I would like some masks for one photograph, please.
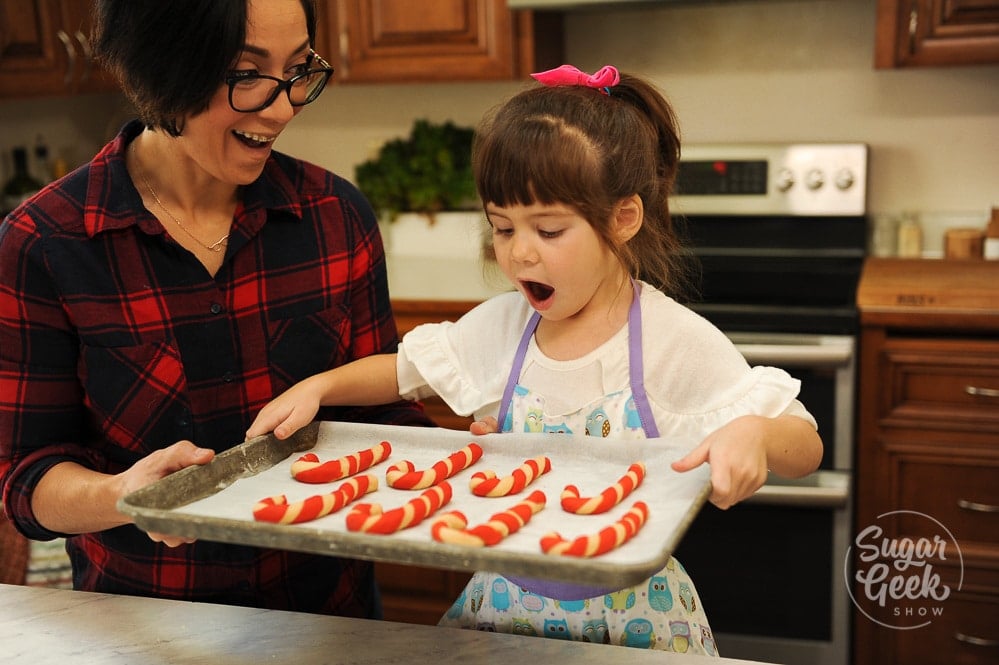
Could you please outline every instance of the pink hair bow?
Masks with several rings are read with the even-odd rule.
[[[593,74],[588,74],[569,64],[565,64],[553,69],[531,74],[532,78],[547,86],[583,86],[598,89],[609,95],[608,88],[619,83],[620,77],[618,70],[613,66],[605,66]]]

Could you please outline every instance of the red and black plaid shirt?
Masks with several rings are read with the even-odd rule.
[[[70,460],[104,473],[119,473],[150,452],[186,438],[218,452],[241,441],[256,412],[272,397],[307,376],[369,354],[394,351],[399,340],[390,307],[383,250],[371,207],[350,183],[327,171],[275,152],[256,182],[242,188],[224,262],[214,279],[191,253],[179,246],[145,208],[125,168],[124,149],[142,126],[132,122],[87,165],[47,188],[0,224],[0,469],[4,507],[21,532],[37,540],[61,536],[39,525],[31,509],[31,493],[43,474],[56,463]],[[66,539],[78,589],[361,616],[374,612],[370,563],[207,542],[170,549],[154,542],[132,525]],[[325,409],[321,419],[430,425],[417,406],[401,403],[377,409]]]

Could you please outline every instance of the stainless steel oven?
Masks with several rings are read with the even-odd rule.
[[[694,578],[722,656],[797,665],[844,665],[850,661],[850,605],[842,577],[842,564],[851,538],[857,315],[855,293],[867,245],[866,186],[868,151],[864,144],[798,144],[790,145],[693,145],[684,149],[673,209],[702,268],[701,293],[690,305],[725,331],[751,364],[780,366],[802,381],[801,400],[817,419],[825,448],[820,470],[803,479],[785,480],[773,477],[753,497],[724,512],[707,505],[679,546],[677,555]]]

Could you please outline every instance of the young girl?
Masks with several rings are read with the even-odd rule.
[[[478,192],[483,201],[498,265],[517,290],[488,300],[457,321],[420,326],[405,336],[397,354],[372,356],[310,378],[292,387],[263,409],[247,434],[255,436],[271,430],[283,438],[312,420],[321,405],[377,403],[439,394],[456,413],[476,416],[473,431],[553,431],[601,437],[676,437],[703,441],[673,467],[680,472],[710,463],[713,503],[724,509],[756,492],[770,471],[787,476],[803,476],[818,467],[822,446],[812,417],[796,399],[799,383],[778,368],[750,367],[720,330],[666,295],[682,282],[679,242],[671,224],[667,200],[678,168],[679,141],[671,106],[649,83],[606,66],[592,77],[568,65],[535,76],[543,85],[519,93],[484,121],[477,131],[473,159]],[[693,583],[675,558],[660,573],[628,590],[605,590],[477,573],[440,624],[717,655],[711,631]],[[510,604],[491,605],[494,590]]]

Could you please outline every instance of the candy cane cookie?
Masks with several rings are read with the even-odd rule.
[[[500,497],[518,493],[537,478],[551,470],[551,463],[549,458],[542,455],[526,461],[509,475],[503,478],[497,478],[493,471],[484,471],[473,474],[469,483],[469,487],[472,493],[481,497]]]
[[[567,512],[586,515],[604,513],[617,505],[643,482],[646,470],[644,464],[639,461],[630,465],[626,473],[613,485],[602,491],[599,495],[591,497],[581,497],[578,488],[574,485],[567,485],[563,490],[560,496],[562,509]]]
[[[437,462],[429,469],[418,472],[412,462],[405,460],[389,467],[386,473],[386,482],[391,488],[411,490],[424,489],[435,485],[472,465],[481,458],[483,452],[481,447],[473,442],[446,458]]]
[[[387,535],[416,525],[448,503],[452,496],[452,489],[449,483],[445,481],[430,488],[400,507],[384,512],[380,504],[356,504],[346,516],[346,526],[348,530]]]
[[[301,501],[289,504],[285,495],[268,497],[258,501],[253,510],[255,520],[282,524],[291,524],[311,521],[338,511],[348,504],[367,493],[377,490],[379,480],[373,475],[368,474],[349,479],[333,491],[325,494],[311,496]]]
[[[391,445],[385,440],[375,446],[328,462],[320,462],[318,456],[313,453],[306,453],[291,465],[291,476],[302,483],[322,483],[331,482],[357,474],[386,459],[391,453]]]
[[[447,512],[431,525],[431,534],[435,540],[446,543],[478,547],[495,545],[508,536],[516,532],[528,522],[532,516],[544,508],[546,503],[546,498],[543,492],[536,490],[525,499],[506,510],[492,515],[488,521],[471,529],[467,529],[467,518],[459,511]]]
[[[637,501],[622,518],[613,524],[602,529],[597,533],[586,536],[581,536],[570,541],[563,538],[556,532],[548,533],[540,539],[540,547],[545,554],[581,557],[592,557],[604,554],[622,545],[630,539],[641,529],[648,517],[648,506],[643,502]]]

